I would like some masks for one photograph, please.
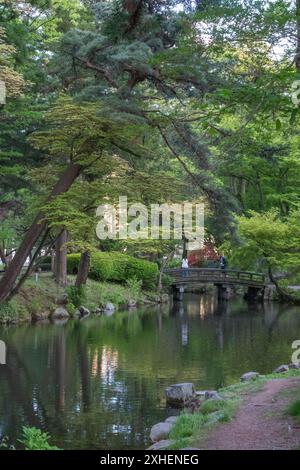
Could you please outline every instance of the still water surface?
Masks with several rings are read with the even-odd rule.
[[[48,431],[55,439],[51,442],[65,449],[140,449],[149,445],[149,427],[168,416],[164,401],[164,390],[169,384],[186,381],[194,382],[198,389],[213,389],[233,383],[246,371],[255,370],[265,373],[282,363],[290,362],[292,341],[300,338],[300,307],[288,307],[272,304],[250,306],[240,299],[219,305],[214,297],[189,294],[183,303],[170,307],[147,307],[128,312],[118,313],[111,317],[89,318],[82,321],[70,321],[64,325],[46,324],[0,327],[0,339],[7,343],[7,364],[0,366],[0,431],[2,435],[8,435],[14,443],[19,436],[22,425],[32,425]]]

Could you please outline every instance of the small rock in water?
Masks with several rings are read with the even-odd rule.
[[[161,450],[166,448],[170,446],[176,442],[173,440],[162,440],[155,443],[146,450]]]
[[[155,425],[151,428],[150,434],[150,438],[153,443],[160,441],[167,438],[174,424],[172,423],[162,422],[164,423],[159,423]]]
[[[136,301],[134,299],[130,299],[128,302],[128,307],[131,308],[132,308],[136,307]]]
[[[69,314],[67,310],[66,309],[62,307],[59,307],[55,309],[51,316],[54,319],[64,319],[69,318]]]
[[[174,384],[165,389],[166,399],[168,404],[175,407],[182,407],[184,406],[186,401],[191,398],[195,396],[195,392],[193,383],[183,383],[181,384]]]
[[[244,374],[240,377],[240,381],[243,382],[244,382],[256,379],[258,376],[259,378],[259,373],[257,372],[248,372]]]
[[[289,366],[287,365],[282,365],[280,366],[273,371],[273,373],[280,373],[287,372],[289,370]]]
[[[90,311],[85,307],[84,306],[80,306],[79,309],[80,315],[82,316],[86,316],[90,315]]]
[[[109,302],[107,302],[104,307],[104,311],[109,312],[113,312],[115,311],[115,307],[113,303]]]

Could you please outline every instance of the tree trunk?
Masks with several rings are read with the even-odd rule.
[[[296,46],[295,65],[298,72],[300,72],[300,0],[296,0],[296,31],[297,39]]]
[[[7,264],[7,262],[4,250],[0,247],[0,259],[2,263],[6,266]]]
[[[56,266],[55,249],[52,249],[51,252],[51,270],[55,278]]]
[[[14,257],[0,281],[0,302],[5,301],[8,297],[13,288],[18,277],[28,257],[44,230],[47,224],[42,213],[39,213],[25,235],[21,244]],[[66,170],[61,176],[59,180],[53,189],[49,199],[54,197],[67,191],[73,183],[80,173],[82,167],[76,164],[70,163]]]
[[[88,276],[90,264],[90,251],[86,251],[81,254],[81,256],[78,271],[76,280],[75,285],[78,288],[86,284]]]
[[[269,266],[268,271],[269,277],[271,282],[275,285],[277,292],[280,297],[282,301],[287,302],[293,302],[295,301],[295,297],[287,292],[286,290],[281,287],[274,276],[273,275],[272,270]]]
[[[63,230],[58,239],[56,243],[55,268],[55,278],[56,282],[59,286],[64,287],[67,285],[67,249],[66,244],[68,240],[68,234],[66,230]]]

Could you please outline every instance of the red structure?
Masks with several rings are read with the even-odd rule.
[[[200,250],[190,251],[188,254],[189,267],[194,267],[201,266],[202,262],[209,261],[216,262],[218,261],[220,256],[219,255],[215,247],[212,242],[209,241],[204,243],[204,248]]]

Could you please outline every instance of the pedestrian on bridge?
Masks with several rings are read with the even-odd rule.
[[[220,267],[222,270],[226,270],[227,264],[227,260],[224,254],[222,254],[220,258]]]
[[[184,278],[188,277],[188,273],[189,263],[187,258],[183,258],[182,262],[183,276]]]

